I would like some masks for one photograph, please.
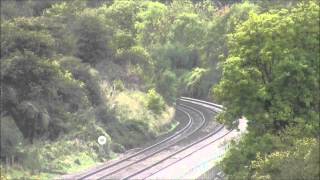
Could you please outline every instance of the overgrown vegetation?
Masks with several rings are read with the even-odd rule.
[[[111,157],[127,148],[131,148],[151,139],[172,126],[174,100],[181,95],[213,100],[224,105],[228,110],[219,117],[229,126],[236,119],[244,115],[249,121],[248,134],[232,148],[222,163],[225,172],[230,179],[274,179],[286,177],[296,177],[307,179],[319,176],[318,156],[319,132],[319,4],[312,0],[268,1],[208,0],[196,1],[166,0],[152,1],[124,0],[105,1],[97,0],[80,0],[66,1],[60,0],[26,1],[2,0],[1,6],[1,170],[7,178],[16,178],[25,176],[37,178],[51,178],[55,175],[75,171]],[[97,144],[96,139],[101,135],[108,137],[108,143],[102,147]],[[299,170],[288,171],[290,164],[295,164],[294,168]]]
[[[223,162],[224,171],[228,174],[230,179],[316,179],[320,177],[319,164],[319,96],[319,76],[320,72],[319,65],[319,4],[313,1],[309,1],[286,9],[275,10],[259,14],[251,12],[249,19],[236,28],[229,36],[229,57],[224,61],[222,79],[213,91],[215,96],[228,109],[220,116],[230,126],[235,119],[245,116],[248,120],[248,128],[249,132],[238,145],[233,148]]]

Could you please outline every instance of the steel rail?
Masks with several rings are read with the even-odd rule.
[[[222,109],[214,106],[213,105],[205,104],[201,104],[200,102],[196,102],[191,100],[180,99],[180,97],[178,101],[182,101],[182,102],[195,105],[200,106],[211,112],[215,114],[220,113],[218,112],[222,111]],[[210,108],[207,106],[214,107],[215,109]],[[179,105],[179,102],[178,103]]]
[[[126,180],[135,176],[155,166],[176,155],[182,152],[199,143],[204,141],[210,137],[217,133],[224,128],[223,124],[218,130],[211,133],[192,143],[181,149],[176,152],[175,152],[164,158],[138,171],[127,176],[123,178],[122,179],[122,180]],[[205,118],[202,112],[201,111],[197,111],[201,113],[203,118]],[[229,133],[232,131],[227,132]]]
[[[224,109],[224,106],[210,102],[209,102],[202,100],[192,98],[188,97],[180,97],[180,100],[187,100],[195,102],[197,102],[208,105],[221,109]]]
[[[159,153],[169,148],[185,139],[199,130],[205,125],[206,121],[202,113],[203,118],[202,116],[201,120],[202,118],[201,125],[197,128],[193,130],[193,131],[175,142],[171,144],[169,144],[163,147],[148,155],[142,158],[132,162],[125,166],[114,170],[115,171],[108,172],[108,173],[103,175],[102,177],[98,178],[100,180],[105,179],[109,176],[114,174],[127,168],[133,165],[143,161],[150,158]],[[191,107],[186,105],[178,104],[181,106],[185,108],[190,109],[196,112],[199,111]],[[189,115],[187,115],[191,117],[190,114],[187,112]]]
[[[212,141],[208,142],[207,144],[203,145],[197,149],[184,156],[177,160],[162,168],[158,170],[143,178],[144,179],[148,179],[146,178],[150,177],[155,174],[169,167],[178,162],[183,161],[181,160],[185,159],[195,153],[201,150],[217,141],[224,137],[233,131],[235,129],[232,129],[225,134]]]
[[[176,137],[191,127],[193,120],[190,115],[183,110],[178,108],[177,107],[177,111],[183,112],[184,114],[188,116],[188,121],[187,125],[172,135],[166,138],[161,141],[139,151],[123,159],[119,159],[119,160],[111,164],[100,168],[92,172],[86,174],[82,174],[78,176],[75,177],[75,179],[77,179],[81,180],[89,177],[97,173],[105,170],[115,166],[125,161],[135,157],[155,147],[159,146],[159,145],[169,141],[170,140]]]

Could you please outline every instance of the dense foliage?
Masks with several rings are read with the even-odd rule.
[[[320,130],[319,123],[319,76],[320,72],[319,65],[319,3],[309,2],[290,9],[283,9],[259,14],[251,13],[249,19],[238,27],[235,31],[229,35],[229,56],[223,64],[223,72],[221,81],[214,89],[214,96],[228,108],[221,118],[230,126],[235,119],[245,116],[248,120],[248,128],[249,132],[238,146],[234,148],[224,162],[224,169],[231,179],[281,179],[285,178],[312,179],[319,177],[319,158],[312,160],[308,156],[317,156],[319,152],[315,146],[319,146],[319,134]],[[307,141],[301,138],[313,138]],[[287,170],[291,168],[300,170]]]
[[[227,111],[219,116],[227,125],[232,125],[235,119],[244,116],[249,120],[248,134],[234,145],[222,163],[223,170],[230,179],[275,179],[285,177],[313,178],[319,175],[318,157],[319,147],[319,63],[319,4],[312,0],[269,1],[209,0],[196,1],[192,0],[160,0],[156,1],[120,0],[109,1],[95,0],[78,0],[68,1],[58,0],[26,1],[3,0],[1,4],[1,161],[5,166],[19,164],[19,168],[34,174],[39,172],[64,173],[86,166],[113,156],[113,152],[121,152],[126,148],[131,148],[152,138],[170,126],[173,113],[171,106],[178,96],[191,96],[196,98],[211,99],[224,105]],[[101,148],[95,140],[100,135],[108,136],[108,143]],[[19,174],[8,170],[8,177],[17,178],[31,174]],[[297,170],[287,171],[292,163]],[[303,169],[306,173],[301,175]]]

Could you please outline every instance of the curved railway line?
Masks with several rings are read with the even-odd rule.
[[[92,172],[86,173],[76,177],[74,178],[79,180],[88,178],[100,172],[111,168],[124,162],[125,161],[130,160],[130,159],[138,156],[141,155],[149,150],[158,146],[175,138],[182,133],[190,128],[194,122],[190,115],[185,112],[185,111],[181,109],[176,109],[188,115],[188,121],[187,125],[180,130],[174,134],[157,143],[150,146],[135,153],[123,159],[120,159],[120,160],[106,166],[101,167],[98,169]]]
[[[203,111],[206,110],[211,113],[215,114],[223,109],[222,106],[212,103],[187,97],[183,97],[178,100],[176,109],[187,117],[187,122],[185,126],[173,134],[158,142],[135,153],[112,163],[75,176],[71,179],[77,179],[81,180],[88,179],[129,179],[133,178],[136,179],[137,175],[147,171],[160,164],[168,159],[173,157],[195,145],[199,144],[220,131],[225,126],[219,125],[217,126],[208,133],[204,133],[203,130],[209,122],[208,118],[204,115]],[[153,172],[149,172],[147,176],[141,177],[140,175],[139,179],[145,179],[151,176],[157,172],[169,166],[169,164]],[[188,155],[181,158],[177,158],[176,162],[187,157]],[[206,147],[202,146],[199,149]],[[170,164],[176,163],[174,162]]]

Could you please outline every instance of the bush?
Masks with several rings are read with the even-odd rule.
[[[150,91],[149,89],[147,96],[148,96],[147,99],[147,107],[152,111],[155,113],[159,114],[160,113],[165,109],[165,103],[161,95],[157,93],[155,89],[151,89]]]
[[[156,60],[155,63],[156,68],[162,70],[168,68],[170,68],[176,71],[180,70],[181,69],[186,69],[190,70],[200,64],[200,54],[199,50],[195,47],[187,47],[184,45],[178,42],[172,42],[157,46],[152,50],[152,58]]]
[[[125,90],[125,88],[124,83],[120,80],[118,79],[113,81],[113,85],[115,90],[121,91]]]
[[[111,146],[111,150],[116,153],[124,153],[125,151],[125,147],[124,149],[123,145],[116,143],[112,143]]]
[[[140,91],[125,91],[115,94],[114,98],[109,102],[113,107],[113,114],[116,119],[111,120],[106,123],[107,132],[109,133],[112,138],[113,142],[120,144],[127,148],[137,147],[139,145],[144,144],[148,140],[152,139],[162,131],[164,130],[160,127],[163,127],[167,125],[171,122],[174,113],[173,108],[167,108],[164,103],[165,103],[160,95],[153,90],[155,93],[157,98],[152,98],[159,100],[153,101],[155,105],[156,109],[160,109],[162,112],[156,112],[150,109],[148,105],[151,105],[150,100],[150,94],[144,93]]]
[[[177,78],[175,73],[168,70],[165,70],[159,77],[157,83],[157,89],[160,94],[161,92],[161,94],[166,100],[173,101],[175,100],[177,93]]]
[[[206,95],[208,87],[210,86],[205,84],[208,83],[210,83],[210,80],[209,82],[204,80],[204,79],[208,73],[207,74],[208,70],[203,68],[194,68],[193,70],[185,74],[181,77],[182,81],[181,80],[180,88],[181,90],[184,94],[185,95],[193,97],[203,97]]]
[[[316,179],[320,176],[319,165],[319,140],[308,138],[297,140],[295,141],[294,146],[285,151],[277,151],[270,154],[264,156],[263,158],[259,153],[256,160],[252,162],[252,167],[257,170],[253,176],[253,179],[259,180],[262,179],[298,179]]]
[[[98,72],[94,69],[87,63],[82,63],[80,59],[73,57],[63,57],[60,61],[63,68],[64,68],[68,71],[70,71],[75,79],[80,81],[84,83],[85,84],[84,88],[86,89],[86,93],[89,99],[89,100],[93,106],[97,106],[101,104],[104,102],[102,93],[99,84],[99,76]]]
[[[15,123],[14,119],[10,116],[1,117],[1,158],[7,158],[11,156],[15,156],[18,150],[18,146],[22,143],[23,139],[23,136],[21,132]]]
[[[36,172],[37,174],[36,170],[40,171],[43,167],[43,163],[41,157],[40,153],[39,155],[39,150],[35,148],[33,148],[29,150],[29,149],[26,150],[23,155],[24,155],[24,158],[22,162],[23,167],[25,167],[31,170],[32,175],[34,175]]]

